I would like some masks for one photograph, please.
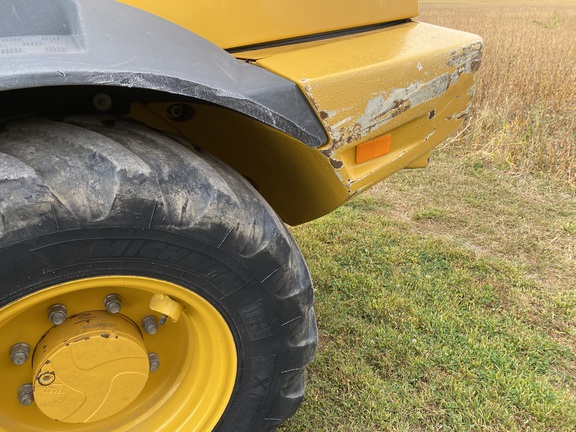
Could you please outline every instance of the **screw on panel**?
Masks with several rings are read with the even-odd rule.
[[[53,304],[48,310],[48,315],[49,319],[54,325],[58,325],[62,324],[65,320],[67,316],[67,307],[62,304]]]
[[[110,294],[105,297],[104,302],[105,307],[108,312],[114,314],[118,313],[121,309],[122,305],[121,297],[117,294]]]
[[[150,366],[150,372],[156,372],[159,368],[160,364],[159,357],[156,353],[149,353],[148,355]]]
[[[183,118],[185,113],[185,108],[183,105],[179,104],[175,104],[168,107],[168,114],[171,119],[175,120],[179,120]]]
[[[16,365],[21,365],[27,361],[29,356],[30,351],[30,347],[25,343],[17,343],[11,347],[10,351],[11,361]]]
[[[142,321],[142,326],[145,332],[149,334],[154,335],[158,330],[158,321],[156,317],[151,315],[150,316],[146,316]]]
[[[173,104],[168,106],[166,110],[166,115],[170,120],[178,122],[182,122],[188,120],[189,120],[195,116],[195,112],[193,108],[188,105],[184,104]]]
[[[18,391],[18,399],[21,404],[25,406],[27,406],[33,403],[34,399],[33,391],[33,387],[31,383],[29,383],[21,386]]]
[[[93,98],[92,102],[95,109],[101,112],[105,112],[110,110],[112,106],[112,101],[111,97],[107,94],[103,93],[97,93]]]

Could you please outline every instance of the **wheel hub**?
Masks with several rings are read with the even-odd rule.
[[[5,371],[0,389],[0,431],[61,432],[65,430],[91,432],[119,432],[128,430],[170,432],[178,430],[212,431],[227,408],[234,388],[238,363],[234,337],[227,322],[217,309],[201,296],[186,288],[163,280],[133,276],[102,276],[75,280],[47,287],[0,308],[0,352],[4,353],[3,367]],[[156,332],[146,333],[144,322],[151,315],[158,320]],[[49,318],[53,312],[62,311],[63,321]],[[161,326],[163,314],[170,318]],[[179,318],[177,312],[176,301],[181,307]]]
[[[104,419],[121,411],[137,398],[148,380],[149,370],[148,354],[138,327],[131,321],[122,315],[115,315],[102,311],[92,311],[69,317],[63,324],[51,328],[39,341],[33,356],[34,399],[39,409],[50,418],[67,423],[89,423]]]

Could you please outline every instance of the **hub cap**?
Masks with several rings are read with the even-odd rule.
[[[149,370],[148,354],[137,326],[125,317],[101,311],[93,311],[72,316],[62,324],[51,328],[39,342],[34,357],[34,398],[39,409],[50,418],[69,423],[84,423],[97,421],[111,416],[121,411],[137,398],[147,382]]]

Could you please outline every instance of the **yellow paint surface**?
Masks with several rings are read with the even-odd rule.
[[[122,2],[156,14],[192,31],[224,48],[230,48],[349,28],[369,25],[415,17],[418,13],[418,0],[357,0],[353,2],[349,0],[301,0],[279,1],[249,0],[242,1],[234,0],[120,0]]]
[[[323,45],[308,46],[288,52],[268,50],[265,56],[254,50],[254,61],[258,65],[297,83],[319,113],[332,141],[320,150],[336,164],[340,177],[352,193],[360,191],[398,170],[408,166],[426,155],[460,126],[467,113],[474,87],[474,75],[481,61],[482,39],[471,34],[416,22],[413,22],[333,41]],[[357,145],[386,134],[392,135],[390,153],[362,164],[356,164]],[[250,59],[251,53],[244,52],[241,56]]]

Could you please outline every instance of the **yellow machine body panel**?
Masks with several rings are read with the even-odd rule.
[[[352,2],[348,0],[315,1],[301,0],[279,1],[246,0],[242,1],[232,0],[162,0],[119,0],[122,2],[153,13],[190,30],[224,48],[230,48],[257,44],[340,30],[377,24],[415,17],[418,13],[418,0],[413,0],[359,0]]]
[[[338,173],[341,180],[351,194],[361,191],[402,168],[425,166],[429,152],[455,131],[467,116],[474,88],[474,76],[480,65],[483,41],[476,35],[417,22],[411,22],[378,30],[319,43],[312,43],[286,52],[285,48],[240,53],[236,55],[296,82],[316,109],[330,137],[329,144],[320,149]],[[366,148],[365,143],[387,135],[385,147],[375,142],[373,157],[358,157]]]
[[[155,103],[133,106],[131,116],[153,127],[190,138],[196,144],[220,158],[250,180],[287,223],[298,224],[317,218],[337,208],[353,196],[401,169],[426,167],[431,150],[457,130],[467,116],[474,89],[474,77],[481,60],[482,40],[476,35],[416,22],[410,22],[364,33],[258,50],[237,52],[235,57],[255,64],[294,81],[308,98],[328,133],[329,142],[318,149],[308,147],[294,138],[250,118],[219,107],[202,104],[188,104],[193,115],[184,121],[172,121],[169,114],[170,103]]]

